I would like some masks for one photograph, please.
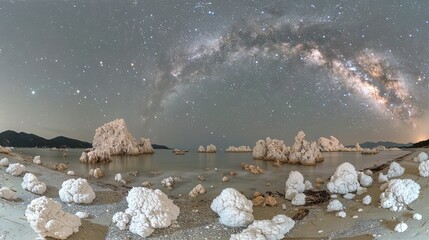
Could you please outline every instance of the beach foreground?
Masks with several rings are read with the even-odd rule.
[[[304,207],[293,206],[290,202],[279,195],[274,194],[278,203],[275,207],[261,206],[253,207],[255,220],[269,219],[278,214],[285,214],[291,218],[302,208],[309,209],[309,214],[301,220],[296,220],[296,226],[287,234],[286,239],[429,239],[429,226],[426,218],[429,214],[429,209],[426,205],[426,200],[429,196],[427,186],[429,178],[420,177],[418,169],[418,163],[412,161],[414,156],[427,149],[410,149],[411,153],[397,160],[405,169],[405,174],[399,178],[403,179],[407,178],[415,180],[420,186],[421,190],[419,198],[410,204],[407,210],[395,212],[379,207],[380,185],[377,180],[379,172],[373,172],[374,184],[367,189],[373,200],[370,205],[362,205],[362,199],[366,194],[357,196],[352,200],[343,199],[339,194],[338,198],[345,207],[346,217],[342,218],[326,211],[327,202],[312,206]],[[96,194],[96,198],[92,204],[84,205],[62,203],[59,198],[58,191],[63,181],[77,177],[31,163],[32,159],[14,155],[2,155],[1,158],[8,157],[11,163],[20,162],[26,166],[26,171],[35,174],[39,180],[47,183],[48,189],[44,195],[60,202],[64,211],[74,213],[79,211],[89,213],[91,217],[82,220],[82,225],[77,233],[72,235],[67,239],[138,239],[141,238],[127,231],[120,231],[111,221],[113,214],[127,208],[125,197],[130,188],[126,186],[102,183],[92,179],[88,180]],[[186,191],[176,196],[166,193],[181,210],[177,222],[168,228],[156,230],[149,238],[154,239],[229,239],[231,234],[241,232],[243,228],[229,228],[218,223],[218,215],[210,209],[212,199],[202,196],[190,199]],[[22,176],[15,177],[5,173],[6,168],[0,167],[0,178],[1,186],[6,186],[17,192],[18,200],[12,202],[0,198],[1,212],[0,239],[35,239],[39,236],[32,230],[26,220],[24,213],[27,206],[31,200],[40,197],[21,188]],[[402,233],[398,233],[393,230],[396,224],[404,221],[408,226],[408,230]],[[250,199],[249,189],[241,189],[238,183],[236,189],[243,192]],[[422,215],[423,219],[419,221],[412,218],[414,212]],[[264,193],[267,189],[251,189]],[[320,190],[326,190],[326,184],[322,184]],[[280,193],[284,193],[284,188],[276,190]],[[385,175],[388,167],[381,170]]]

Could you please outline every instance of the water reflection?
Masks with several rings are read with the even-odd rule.
[[[219,152],[214,154],[191,152],[181,155],[175,155],[169,150],[156,150],[155,155],[125,156],[114,156],[111,163],[82,164],[78,161],[83,149],[70,149],[67,153],[68,157],[63,159],[63,152],[55,151],[50,151],[47,149],[20,149],[17,153],[33,156],[40,155],[42,161],[45,165],[52,166],[52,164],[61,162],[68,163],[69,169],[75,171],[77,175],[87,176],[91,168],[99,167],[106,173],[106,179],[113,181],[114,175],[117,173],[125,174],[131,171],[138,171],[141,177],[147,177],[152,176],[149,171],[156,170],[161,170],[165,175],[172,174],[192,177],[197,174],[201,174],[204,170],[217,168],[221,172],[228,173],[233,170],[241,170],[241,163],[248,163],[258,165],[267,172],[257,177],[257,179],[266,181],[279,182],[283,185],[290,171],[294,170],[299,171],[308,179],[312,181],[317,177],[323,177],[327,178],[332,175],[338,165],[346,161],[352,163],[357,169],[361,169],[381,164],[387,161],[407,153],[404,151],[388,151],[382,152],[376,155],[363,155],[359,153],[348,153],[342,152],[324,153],[325,161],[314,166],[290,165],[286,164],[279,168],[273,167],[269,161],[256,161],[252,159],[252,153],[231,153]],[[243,172],[239,181],[253,181],[255,177],[247,173]]]

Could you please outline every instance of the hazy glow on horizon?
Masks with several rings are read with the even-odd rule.
[[[191,148],[212,143],[220,147],[232,145],[253,145],[259,138],[272,137],[283,139],[290,144],[298,131],[302,129],[310,140],[333,135],[345,144],[367,141],[380,141],[414,142],[429,139],[429,48],[427,44],[429,37],[428,1],[394,3],[390,0],[349,2],[255,1],[122,1],[34,1],[0,2],[0,27],[6,34],[0,34],[0,132],[8,129],[33,133],[48,138],[60,135],[91,141],[96,128],[117,118],[124,118],[135,138],[150,137],[152,142],[177,147]]]

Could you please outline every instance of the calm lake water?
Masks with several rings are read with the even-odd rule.
[[[40,155],[44,165],[51,166],[55,163],[68,163],[69,169],[75,171],[76,176],[87,177],[91,168],[99,167],[105,172],[106,176],[98,180],[118,184],[114,182],[115,173],[121,173],[123,177],[131,180],[130,186],[138,186],[144,181],[150,181],[154,184],[153,188],[160,188],[172,194],[185,193],[189,192],[196,184],[201,183],[207,188],[215,189],[217,195],[224,187],[234,187],[249,194],[256,189],[261,192],[270,191],[284,191],[284,184],[290,171],[295,170],[300,172],[314,184],[315,178],[320,177],[327,179],[333,174],[337,166],[344,162],[349,162],[355,166],[357,170],[382,164],[391,159],[407,154],[407,151],[385,151],[375,155],[363,155],[359,153],[347,152],[341,152],[323,153],[325,161],[314,166],[289,165],[285,164],[279,168],[272,166],[270,161],[252,160],[252,153],[232,153],[218,152],[214,154],[199,153],[192,151],[183,155],[174,155],[171,150],[155,150],[155,154],[151,155],[129,156],[113,156],[113,161],[109,163],[83,164],[78,161],[83,149],[68,149],[66,158],[62,157],[64,152],[45,149],[23,148],[14,150],[17,154],[32,156]],[[164,189],[160,183],[162,179],[169,176],[179,176],[183,179],[172,190]],[[258,175],[252,174],[241,169],[241,163],[248,163],[260,166],[265,172]],[[139,171],[137,178],[126,174],[131,171]],[[203,174],[207,180],[202,182],[198,180],[197,176]],[[222,173],[229,177],[230,181],[222,182]],[[157,170],[163,173],[156,176],[151,173],[152,170]],[[229,171],[238,171],[237,176],[230,176]]]

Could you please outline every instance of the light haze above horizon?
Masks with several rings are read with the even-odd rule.
[[[0,9],[0,131],[11,130],[36,134],[49,139],[59,135],[91,142],[96,128],[118,118],[124,118],[129,129],[135,138],[150,138],[152,143],[181,148],[194,148],[212,143],[221,148],[233,145],[248,145],[252,147],[258,139],[269,137],[283,139],[290,145],[299,130],[304,130],[307,140],[315,140],[319,137],[335,136],[345,145],[368,141],[418,142],[429,138],[429,1],[246,1],[242,0],[204,1],[163,0],[141,1],[114,0],[110,1],[48,1],[34,0],[30,1],[1,1]]]

